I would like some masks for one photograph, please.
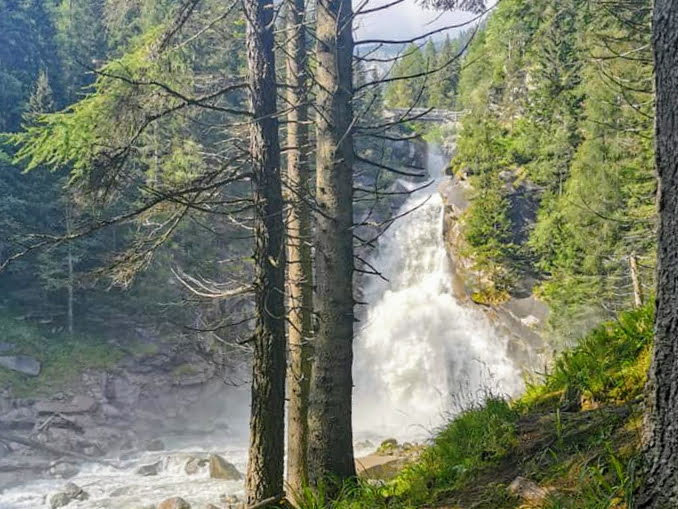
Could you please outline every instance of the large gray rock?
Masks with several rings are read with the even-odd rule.
[[[394,478],[403,468],[408,462],[406,458],[395,456],[373,454],[355,460],[356,470],[358,476],[367,479],[389,480]]]
[[[0,366],[31,376],[38,376],[41,369],[41,365],[34,357],[26,355],[10,355],[8,356],[0,356]]]
[[[56,509],[67,505],[74,501],[84,501],[89,499],[89,495],[74,483],[68,483],[61,492],[54,495],[50,498],[50,505],[51,509]]]
[[[238,481],[242,479],[242,474],[238,471],[234,465],[230,463],[220,456],[212,453],[209,457],[209,469],[210,477],[216,479],[221,479],[225,480]]]
[[[87,413],[96,409],[97,403],[94,398],[87,396],[79,395],[81,396],[75,396],[69,403],[58,401],[41,401],[36,404],[35,407],[39,414],[50,414],[54,413],[63,414],[70,414]]]
[[[78,474],[80,469],[75,465],[71,463],[63,462],[58,462],[51,465],[49,471],[50,475],[64,479],[68,479]]]
[[[157,462],[152,464],[143,465],[137,468],[134,472],[138,475],[145,476],[152,476],[156,475],[161,471],[162,467],[162,461]]]

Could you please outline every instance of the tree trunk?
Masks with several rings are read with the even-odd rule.
[[[250,149],[255,217],[254,234],[256,328],[254,338],[249,460],[246,477],[247,504],[252,505],[266,499],[279,496],[283,493],[284,437],[285,333],[284,280],[285,264],[283,210],[280,169],[280,152],[276,111],[276,95],[275,64],[273,50],[273,0],[243,0],[247,26],[248,77],[252,111],[254,115],[250,131]]]
[[[74,330],[74,277],[73,254],[73,246],[72,242],[68,242],[67,249],[67,268],[68,272],[67,293],[67,327],[69,335],[73,336]],[[68,236],[72,233],[73,221],[72,216],[73,212],[70,197],[66,204],[66,231]]]
[[[305,0],[290,0],[287,7],[286,55],[287,89],[287,105],[291,110],[288,115],[287,138],[288,143],[286,193],[287,201],[290,205],[287,225],[289,310],[288,315],[288,350],[289,360],[287,382],[288,386],[287,483],[292,493],[299,493],[308,480],[307,452],[308,448],[308,405],[311,370],[310,347],[309,342],[312,335],[312,301],[313,283],[311,243],[311,233],[308,149],[308,124],[306,58],[306,39],[304,22]]]
[[[634,253],[632,253],[629,259],[629,263],[631,275],[634,298],[634,307],[638,308],[642,307],[643,303],[643,295],[638,266],[637,255]]]
[[[671,0],[655,0],[653,23],[653,41],[655,58],[656,112],[656,159],[659,178],[659,227],[656,310],[654,352],[647,388],[648,402],[644,433],[646,458],[648,468],[646,480],[640,491],[637,507],[644,509],[665,509],[678,507],[678,304],[678,21],[678,2]]]
[[[314,356],[309,414],[309,480],[314,484],[330,478],[339,481],[355,476],[351,424],[353,313],[352,279],[353,273],[352,214],[353,116],[351,103],[353,94],[352,77],[352,9],[350,0],[318,0],[316,10],[317,65],[316,78],[318,83],[317,110],[316,200],[319,210],[316,226],[316,292],[314,304],[317,321],[314,343]]]

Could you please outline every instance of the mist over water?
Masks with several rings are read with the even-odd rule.
[[[363,300],[370,304],[361,318],[362,326],[355,340],[354,378],[355,382],[354,425],[357,437],[373,438],[394,437],[404,440],[422,439],[462,407],[482,400],[487,393],[512,395],[522,390],[522,380],[519,371],[507,355],[507,339],[499,334],[481,311],[457,301],[453,295],[450,261],[443,242],[443,201],[437,190],[447,160],[433,146],[429,151],[427,166],[434,184],[411,195],[398,214],[404,214],[381,239],[370,263],[380,271],[388,281],[373,277],[366,286]]]

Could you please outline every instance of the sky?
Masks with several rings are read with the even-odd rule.
[[[426,9],[419,6],[415,0],[404,0],[403,2],[384,10],[360,16],[356,20],[357,30],[356,39],[361,40],[378,38],[397,39],[406,39],[445,26],[457,24],[473,18],[473,14],[457,11],[443,12]],[[372,8],[392,2],[394,0],[368,0],[368,5],[364,6],[364,0],[353,0],[354,10],[363,5],[363,10]],[[448,32],[452,37],[456,31],[452,30]],[[438,37],[444,38],[444,33]]]

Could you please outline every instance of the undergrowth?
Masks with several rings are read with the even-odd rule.
[[[3,352],[2,355],[20,354],[34,356],[41,364],[41,372],[36,378],[0,367],[0,388],[10,387],[15,396],[24,397],[50,393],[65,387],[75,379],[85,368],[102,369],[114,366],[125,355],[120,348],[110,344],[100,338],[85,334],[47,333],[38,324],[25,320],[20,320],[8,313],[0,313],[0,342],[14,345],[14,347]]]
[[[329,497],[324,489],[317,493],[308,490],[298,497],[298,509],[416,508],[479,509],[504,509],[526,507],[550,509],[619,509],[632,507],[634,492],[638,485],[640,434],[641,421],[638,400],[643,390],[650,356],[654,307],[651,303],[641,309],[623,313],[616,320],[602,325],[581,339],[576,347],[558,356],[551,369],[540,382],[532,381],[523,397],[511,403],[491,397],[481,406],[467,409],[440,431],[417,461],[404,469],[395,480],[382,484],[365,481],[351,482],[335,497]],[[531,503],[507,488],[519,476],[537,484],[543,495]]]

